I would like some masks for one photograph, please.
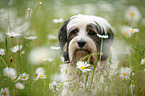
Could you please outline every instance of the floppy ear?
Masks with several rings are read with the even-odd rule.
[[[66,28],[69,21],[68,19],[67,21],[65,21],[59,30],[59,35],[58,33],[59,38],[58,36],[59,40],[59,44],[61,48],[62,54],[64,58],[65,61],[67,62],[69,59],[68,54],[67,50],[68,52],[67,47],[68,47],[67,42],[68,41],[67,38],[67,28]]]
[[[114,34],[111,28],[110,28],[106,30],[107,32],[108,38],[104,38],[103,40],[103,44],[102,49],[103,55],[101,56],[101,60],[106,60],[111,54],[111,47],[114,40]]]
[[[67,21],[65,21],[59,30],[59,35],[58,33],[59,38],[58,36],[59,40],[59,44],[62,49],[63,49],[64,46],[67,41],[67,29],[66,28],[69,21],[68,19]]]

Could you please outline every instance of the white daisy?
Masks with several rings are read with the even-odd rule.
[[[11,52],[14,53],[15,53],[22,49],[23,45],[17,45],[12,48],[10,48]]]
[[[18,82],[15,84],[16,88],[20,89],[24,89],[26,87],[21,83]]]
[[[31,10],[32,9],[28,8],[27,11],[30,12]]]
[[[36,69],[36,74],[44,74],[45,72],[44,68],[40,67]]]
[[[61,18],[59,19],[53,19],[54,24],[55,23],[60,23],[65,21]]]
[[[25,54],[25,51],[22,51],[21,54]]]
[[[39,2],[40,6],[42,3],[43,2]]]
[[[119,77],[122,77],[124,81],[124,78],[126,80],[130,79],[130,76],[132,69],[131,69],[127,67],[125,68],[121,67],[120,69],[120,73]]]
[[[20,79],[23,80],[27,80],[29,78],[29,74],[27,74],[25,73],[27,72],[23,73],[20,75]]]
[[[37,38],[37,36],[30,36],[28,37],[24,37],[24,38],[29,40],[33,40]]]
[[[48,37],[48,39],[53,40],[57,39],[57,36],[56,36],[49,34]]]
[[[21,34],[11,31],[11,32],[6,33],[9,37],[13,38],[16,37],[21,36]]]
[[[11,78],[13,82],[17,82],[19,79],[18,80],[16,75],[15,77],[13,77]]]
[[[4,52],[5,50],[1,48],[0,51],[0,56],[2,56],[6,53]]]
[[[131,6],[127,9],[126,14],[126,19],[129,21],[135,21],[135,22],[139,20],[141,18],[141,14],[137,7],[133,6]]]
[[[49,88],[53,91],[51,92],[55,92],[59,90],[58,87],[58,83],[54,82],[56,81],[51,81],[53,82],[49,83]]]
[[[59,50],[61,48],[59,47],[51,46],[51,49],[55,50]]]
[[[87,64],[87,62],[78,61],[76,64],[78,69],[79,68],[82,72],[83,70],[83,72],[90,71],[90,69],[87,69],[85,68],[90,66],[90,64]]]
[[[16,70],[10,67],[10,68],[7,67],[3,69],[3,72],[4,76],[11,77],[11,78],[16,77]]]
[[[40,79],[38,78],[45,79],[46,78],[45,71],[42,67],[40,67],[36,69],[36,73],[34,73],[38,75],[37,76],[35,79],[36,80]]]
[[[134,33],[139,32],[139,29],[138,28],[134,29],[131,27],[130,30],[133,34]]]
[[[43,79],[47,79],[46,78],[45,72],[44,74],[38,74],[37,76],[38,80],[39,78]]]
[[[139,29],[136,28],[136,29],[131,28],[133,27],[123,26],[121,32],[124,36],[129,37],[131,37],[132,34],[136,32],[139,32]]]
[[[10,96],[9,93],[9,89],[7,88],[1,88],[0,95],[1,96]]]
[[[97,34],[98,37],[103,38],[108,38],[108,35],[103,35]]]
[[[145,64],[145,58],[141,60],[141,64]]]

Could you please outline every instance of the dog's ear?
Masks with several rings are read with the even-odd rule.
[[[103,41],[102,51],[103,55],[101,56],[101,60],[106,60],[111,54],[111,47],[114,40],[114,34],[112,30],[112,28],[109,28],[105,31],[107,31],[108,38],[104,38]]]
[[[59,30],[58,39],[59,37],[59,44],[63,51],[63,48],[65,44],[67,41],[67,28],[66,28],[69,21],[68,19],[67,21],[65,21]]]
[[[69,58],[68,55],[68,51],[67,53],[68,50],[67,49],[68,45],[67,47],[67,40],[68,42],[67,37],[67,25],[69,21],[68,19],[67,21],[65,21],[59,30],[58,39],[59,37],[59,44],[61,48],[62,54],[64,58],[64,61],[67,62],[68,62]]]

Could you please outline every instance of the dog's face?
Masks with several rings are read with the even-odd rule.
[[[77,63],[75,62],[83,59],[81,58],[89,57],[89,64],[90,63],[94,64],[96,59],[98,59],[96,55],[91,55],[90,58],[88,55],[93,53],[97,53],[100,52],[101,46],[101,38],[97,36],[97,34],[106,35],[108,35],[108,38],[104,38],[103,42],[102,43],[102,51],[103,55],[101,57],[102,60],[106,60],[110,54],[110,50],[114,37],[111,26],[110,25],[106,20],[100,17],[84,15],[79,14],[72,17],[63,24],[59,31],[59,42],[62,50],[63,56],[65,61],[68,62]],[[87,60],[88,58],[87,58],[83,60]]]

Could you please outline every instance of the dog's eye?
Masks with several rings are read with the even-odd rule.
[[[90,30],[88,33],[88,35],[91,35],[92,36],[96,34],[94,31]]]
[[[74,34],[78,33],[78,29],[75,29],[70,32],[73,34]]]

